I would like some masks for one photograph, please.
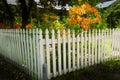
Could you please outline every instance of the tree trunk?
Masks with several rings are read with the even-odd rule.
[[[29,0],[28,5],[28,7],[26,1],[24,0],[19,0],[20,4],[21,3],[22,17],[22,28],[27,28],[25,26],[29,23],[30,13],[34,3],[34,0]]]

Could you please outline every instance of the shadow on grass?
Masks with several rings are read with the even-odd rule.
[[[115,59],[101,63],[93,66],[87,67],[83,69],[73,72],[69,73],[65,75],[60,76],[55,78],[50,79],[53,80],[120,80],[120,57],[119,59]]]
[[[20,70],[20,69],[13,65],[7,62],[6,62],[4,58],[0,56],[0,80],[35,80],[30,76],[25,73],[25,72]]]

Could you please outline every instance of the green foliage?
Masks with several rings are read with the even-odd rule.
[[[0,0],[0,22],[4,23],[5,25],[9,26],[13,25],[14,19],[14,14],[13,14],[11,6],[9,5],[8,4],[6,0]]]
[[[18,5],[14,6],[10,6],[12,11],[14,14],[13,18],[14,17],[16,19],[16,17],[21,18],[21,20],[17,20],[13,21],[14,24],[16,24],[22,28],[26,28],[24,27],[28,24],[33,24],[31,25],[35,27],[33,28],[39,27],[37,28],[41,28],[45,30],[47,28],[49,29],[52,23],[53,24],[54,24],[56,29],[58,29],[58,23],[62,24],[59,26],[64,26],[66,28],[78,30],[81,28],[79,24],[74,25],[70,25],[68,22],[68,11],[67,11],[62,7],[62,9],[60,10],[56,10],[52,7],[56,5],[61,5],[63,6],[67,4],[66,3],[70,4],[71,5],[77,5],[79,3],[81,6],[83,2],[84,3],[86,2],[90,3],[91,2],[91,4],[96,2],[97,1],[90,0],[90,1],[88,0],[71,0],[73,1],[65,0],[58,0],[58,2],[57,4],[55,0],[40,0],[40,2],[38,4],[43,6],[43,8],[37,8],[37,3],[33,0],[16,0],[18,1]],[[42,18],[44,15],[42,14],[46,13],[53,14],[53,13],[57,15],[55,16],[59,16],[59,19],[56,20],[59,20],[55,22],[54,20],[50,20],[49,17],[47,22],[46,20],[46,22],[42,20]],[[105,25],[101,23],[103,22],[99,23],[95,25],[98,28],[103,26],[101,25]],[[2,6],[7,7],[3,5],[3,4],[0,6]],[[38,23],[40,23],[39,25],[38,27]],[[7,14],[9,13],[7,12],[6,12]],[[100,24],[99,25],[99,26],[96,25]]]
[[[99,29],[103,29],[107,28],[108,25],[106,21],[104,20],[106,19],[102,19],[95,27]]]
[[[116,59],[106,62],[104,62],[100,65],[104,66],[107,71],[113,73],[120,73],[120,67],[117,66],[120,66],[120,58],[114,58]]]
[[[118,24],[119,26],[120,15],[119,17],[120,13],[120,0],[118,0],[115,4],[105,11],[106,16],[107,20],[108,26],[112,28],[119,28]]]
[[[117,20],[119,21],[117,21],[115,26],[116,28],[120,28],[120,19]]]

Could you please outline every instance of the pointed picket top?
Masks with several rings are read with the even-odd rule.
[[[54,29],[53,28],[52,31],[52,37],[55,33]]]
[[[66,35],[65,36],[66,33],[64,29],[62,32],[61,38],[62,37],[64,39]]]
[[[55,32],[53,28],[52,30],[52,37],[51,35],[52,39],[52,41],[55,37]]]
[[[42,35],[42,30],[40,28],[39,32],[40,38],[41,40],[43,36]]]
[[[75,36],[75,30],[72,30],[72,36],[74,42]]]
[[[72,30],[72,34],[75,34],[75,30]]]
[[[70,33],[70,29],[68,29],[68,36]]]
[[[45,32],[47,36],[49,34],[49,32],[47,28]]]
[[[60,30],[58,29],[57,33],[60,38]]]
[[[62,38],[60,36],[61,33],[59,29],[58,28],[57,35],[57,39],[58,39]]]

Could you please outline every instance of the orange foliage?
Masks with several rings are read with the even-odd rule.
[[[64,30],[66,28],[64,26],[60,26],[59,28],[60,30]]]
[[[98,10],[96,8],[91,6],[90,4],[86,3],[80,6],[75,6],[69,9],[69,13],[70,17],[68,20],[68,23],[74,25],[79,23],[80,24],[82,28],[86,29],[90,28],[89,24],[94,23],[98,23],[100,21],[101,17],[99,14]],[[92,13],[93,14],[96,16],[94,19],[92,19],[90,18]]]
[[[82,21],[82,17],[78,16],[77,15],[77,20],[78,22]]]
[[[42,18],[44,21],[48,21],[48,17],[44,16],[46,17],[42,17]]]
[[[14,24],[13,27],[14,29],[18,29],[20,27],[16,24]]]
[[[73,24],[73,25],[77,23],[77,20],[72,18],[71,18],[68,20],[69,24]]]
[[[53,16],[55,15],[49,17],[52,19],[57,19],[57,16]]]
[[[85,24],[87,23],[85,21],[81,22],[80,26],[81,24],[82,28],[87,29],[91,27],[87,25],[89,24]]]
[[[1,22],[0,24],[0,28],[3,28],[4,26]]]
[[[26,29],[28,29],[32,28],[32,25],[31,24],[27,24],[26,27]]]

